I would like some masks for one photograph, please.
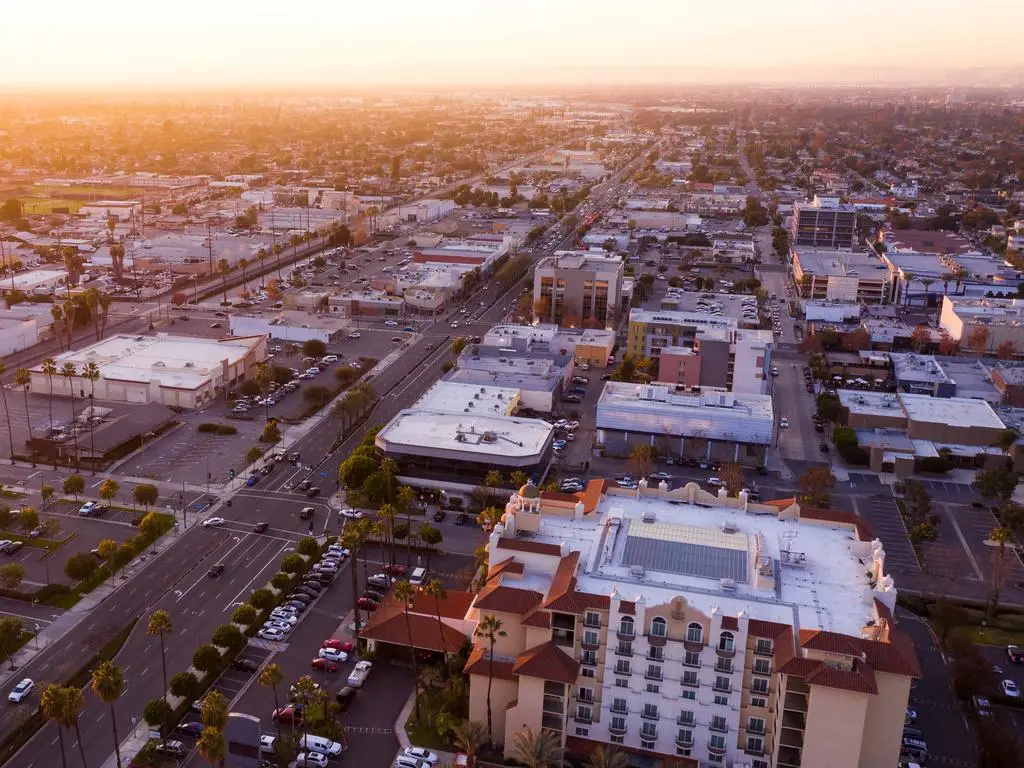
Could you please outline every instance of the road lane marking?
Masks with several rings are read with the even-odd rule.
[[[288,548],[282,545],[276,554],[272,556],[242,588],[227,604],[224,610],[229,610],[238,602],[240,598],[260,576],[268,567],[277,567],[276,559]]]
[[[200,583],[208,579],[207,575],[203,574],[189,587],[178,596],[176,602],[181,602],[182,599]],[[229,549],[225,554],[217,559],[218,562],[222,562],[226,558],[239,546],[247,540],[247,536],[242,536],[236,544]]]

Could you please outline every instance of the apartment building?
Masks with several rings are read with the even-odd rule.
[[[595,480],[578,496],[540,491],[529,483],[512,497],[488,541],[488,573],[467,618],[476,624],[491,616],[502,623],[493,643],[477,634],[466,668],[470,684],[470,719],[486,723],[489,703],[495,741],[503,743],[508,757],[516,732],[544,727],[558,736],[570,757],[580,759],[599,745],[613,745],[638,761],[687,767],[795,768],[799,766],[874,768],[897,765],[911,680],[921,675],[911,642],[892,625],[897,590],[885,570],[885,551],[853,514],[800,507],[791,500],[761,504],[709,494],[693,483],[670,492],[664,487],[625,491]]]
[[[840,204],[839,198],[815,196],[812,201],[794,202],[790,240],[791,245],[830,249],[851,249],[856,241],[856,210],[853,206]]]
[[[958,297],[945,295],[943,299],[939,320],[940,328],[963,346],[984,351],[994,351],[1005,343],[1012,344],[1016,351],[1024,351],[1024,301],[1017,299],[1001,299]]]
[[[876,304],[886,303],[890,300],[892,279],[889,269],[879,260],[865,253],[802,247],[793,247],[791,251],[791,260],[795,282],[803,298],[811,300]]]
[[[636,360],[649,358],[657,364],[657,380],[690,388],[699,387],[721,389],[742,393],[761,394],[768,388],[766,372],[770,367],[773,338],[771,332],[737,328],[738,319],[709,313],[674,311],[654,311],[635,308],[630,311],[626,354]]]
[[[624,264],[621,256],[603,252],[558,254],[541,260],[536,266],[534,276],[534,319],[539,322],[548,322],[571,327],[614,328],[622,295]]]

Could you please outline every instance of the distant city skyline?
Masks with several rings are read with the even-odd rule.
[[[378,83],[425,85],[790,82],[795,83],[970,83],[973,71],[984,84],[1021,84],[1024,53],[1004,25],[1020,10],[1015,0],[976,0],[967,11],[959,0],[933,0],[925,5],[864,0],[854,5],[827,0],[814,4],[793,0],[769,3],[741,0],[696,4],[674,0],[636,0],[628,5],[604,0],[523,1],[506,7],[469,0],[445,0],[438,4],[393,0],[385,6],[309,0],[301,6],[263,0],[152,4],[115,0],[86,4],[56,0],[56,7],[22,3],[3,10],[8,34],[0,54],[0,89],[22,86],[87,87],[146,85],[208,87],[290,84],[356,86]]]

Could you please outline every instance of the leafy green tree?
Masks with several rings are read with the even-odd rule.
[[[41,494],[44,510],[53,497],[55,493],[54,487],[48,484],[43,484],[41,488]]]
[[[201,705],[201,722],[208,728],[214,728],[223,731],[226,727],[230,709],[230,705],[226,698],[218,690],[212,690],[204,696]]]
[[[149,701],[145,706],[143,712],[143,718],[147,724],[162,731],[165,728],[170,725],[174,714],[173,709],[167,701],[162,697]]]
[[[82,552],[71,556],[65,563],[64,572],[67,577],[75,581],[81,581],[88,578],[93,575],[99,566],[99,564],[95,556],[88,552]]]
[[[320,551],[320,546],[314,537],[304,537],[299,540],[296,546],[296,549],[299,554],[310,557],[314,557],[318,555]]]
[[[302,344],[302,353],[304,356],[317,358],[324,357],[327,353],[326,345],[321,341],[317,339],[309,339]]]
[[[220,666],[222,659],[220,651],[212,644],[207,643],[199,646],[194,653],[192,659],[192,666],[201,672],[206,674],[210,674],[216,671]]]
[[[7,563],[0,567],[0,586],[8,590],[18,590],[26,573],[25,567],[19,563]]]
[[[19,525],[23,532],[27,534],[38,526],[40,521],[39,515],[36,509],[30,506],[24,506],[19,515]]]
[[[258,615],[256,609],[252,606],[248,604],[243,604],[236,607],[233,611],[231,617],[232,622],[248,626],[254,623]]]
[[[272,592],[264,588],[260,588],[253,591],[249,598],[250,605],[259,610],[265,610],[271,607],[275,604],[275,598]]]
[[[344,486],[351,490],[357,490],[361,488],[367,477],[377,471],[378,465],[374,459],[364,456],[351,456],[342,463],[339,469],[339,478]]]
[[[85,480],[83,476],[77,474],[73,474],[64,479],[62,486],[64,494],[72,494],[77,502],[80,494],[84,492],[85,484]]]
[[[151,506],[156,503],[159,497],[159,490],[155,485],[146,483],[136,486],[133,490],[133,500],[147,509]]]
[[[424,522],[418,528],[416,534],[420,541],[429,547],[426,553],[427,559],[427,569],[430,569],[431,556],[434,550],[443,540],[443,535],[440,529],[428,523]]]
[[[145,535],[154,539],[163,531],[165,524],[159,514],[151,511],[146,514],[139,523],[139,529]]]
[[[196,675],[190,671],[184,671],[176,674],[170,679],[169,689],[172,695],[181,698],[192,698],[196,693],[199,687],[199,681]]]
[[[1018,474],[1003,466],[995,466],[982,469],[978,471],[972,484],[979,493],[988,501],[997,500],[1001,503],[1005,503],[1012,495],[1019,481]]]
[[[235,624],[228,623],[220,626],[215,630],[212,636],[213,644],[218,647],[234,649],[239,648],[245,643],[245,637]]]
[[[115,480],[108,478],[102,482],[99,488],[99,494],[100,498],[109,503],[116,497],[120,489],[120,485]]]
[[[10,668],[14,669],[12,658],[17,649],[20,648],[23,634],[23,627],[21,619],[17,617],[8,616],[0,617],[0,658],[6,659],[9,663]]]
[[[281,570],[288,573],[298,574],[306,569],[306,562],[303,557],[296,553],[285,556],[281,563]]]

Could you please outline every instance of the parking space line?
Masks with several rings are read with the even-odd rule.
[[[227,604],[225,610],[231,609],[238,601],[240,596],[249,589],[253,582],[257,580],[268,567],[277,567],[277,558],[286,550],[286,546],[282,545],[276,554],[268,558],[265,564]]]

